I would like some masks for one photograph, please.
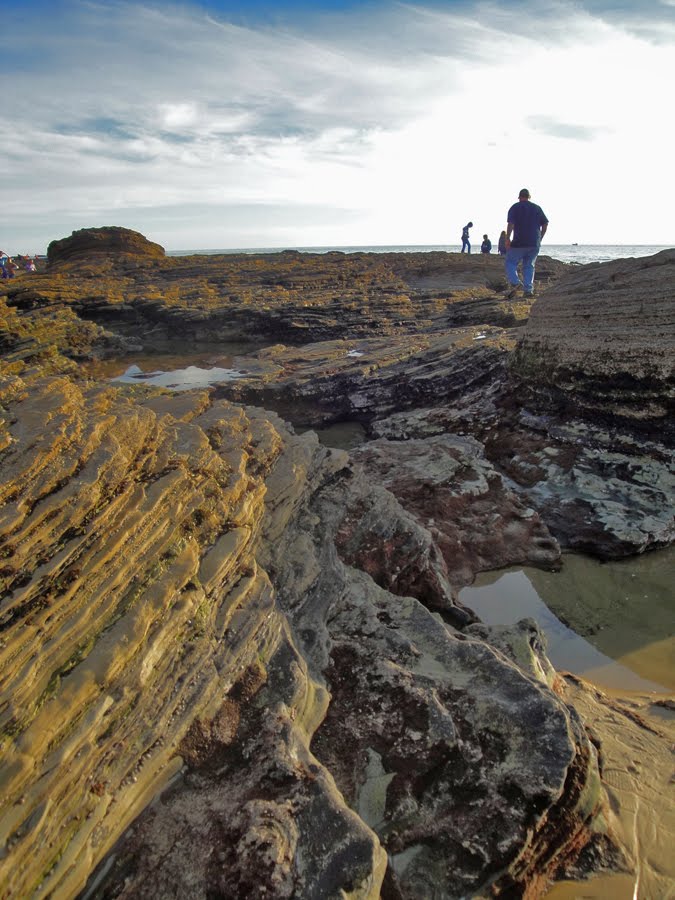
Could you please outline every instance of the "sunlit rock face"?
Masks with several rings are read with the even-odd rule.
[[[548,411],[567,411],[602,421],[627,422],[634,426],[668,432],[673,439],[672,415],[675,392],[675,250],[665,250],[651,257],[621,260],[582,267],[558,280],[534,305],[511,363],[511,370],[516,377],[523,402]]]
[[[138,232],[117,225],[97,228],[87,228],[73,231],[70,237],[53,241],[49,244],[47,255],[49,268],[61,263],[82,260],[90,261],[102,257],[129,255],[151,259],[162,259],[165,255],[165,251],[160,245],[150,241]]]
[[[461,639],[414,598],[394,596],[357,567],[339,561],[336,534],[371,501],[372,485],[348,467],[346,454],[321,448],[313,434],[295,437],[271,414],[212,400],[205,391],[171,395],[151,390],[131,391],[28,371],[3,378],[2,493],[0,540],[3,578],[0,721],[2,736],[0,825],[5,843],[0,878],[16,896],[72,895],[158,791],[172,783],[168,795],[144,814],[118,852],[108,895],[137,896],[151,885],[173,885],[180,895],[238,894],[261,886],[278,896],[378,896],[386,868],[385,848],[399,860],[390,874],[412,896],[430,872],[449,891],[498,879],[523,884],[543,876],[558,858],[591,839],[590,822],[602,803],[593,748],[557,696],[481,641]],[[393,787],[372,809],[364,793],[377,759],[383,759]],[[407,516],[392,495],[380,487],[382,534],[398,529]],[[547,809],[566,810],[553,850],[539,824]],[[484,837],[469,851],[458,849],[465,830]],[[325,721],[316,751],[309,743]],[[408,849],[418,862],[403,863]]]

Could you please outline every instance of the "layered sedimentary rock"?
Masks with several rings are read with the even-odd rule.
[[[651,257],[623,260],[583,267],[559,280],[534,306],[511,363],[512,371],[519,379],[524,401],[546,411],[571,410],[605,422],[626,419],[633,425],[649,428],[654,432],[668,428],[672,440],[672,417],[675,395],[675,250],[665,250]]]
[[[483,568],[523,561],[549,567],[558,564],[558,547],[548,528],[572,543],[568,500],[591,512],[575,527],[592,548],[668,540],[660,478],[669,453],[625,432],[612,451],[593,425],[530,412],[517,403],[507,365],[526,306],[508,307],[488,280],[497,261],[452,261],[447,254],[382,255],[175,260],[106,253],[95,259],[62,259],[51,273],[2,287],[0,382],[0,579],[0,781],[0,882],[11,897],[73,896],[87,883],[93,897],[175,896],[373,897],[540,896],[548,879],[602,869],[637,870],[637,845],[606,803],[604,782],[623,790],[592,723],[597,715],[606,730],[622,711],[552,672],[535,623],[490,630],[456,602],[457,590]],[[84,378],[71,360],[110,353],[112,337],[83,314],[151,340],[175,333],[312,338],[311,347],[272,347],[240,361],[243,378],[228,387],[177,394],[136,385],[124,388]],[[323,448],[312,433],[301,434],[250,401],[298,410],[307,423],[357,415],[378,439],[349,455]],[[664,768],[666,734],[642,731],[636,713],[630,738]],[[652,866],[645,885],[659,889],[663,876]]]
[[[505,379],[508,351],[516,344],[513,334],[492,326],[476,326],[437,332],[389,336],[385,338],[357,338],[318,342],[296,347],[275,344],[250,356],[235,358],[233,365],[239,373],[237,380],[216,388],[221,395],[285,411],[295,423],[316,425],[345,420],[358,420],[367,425],[389,414],[426,405],[442,397],[449,407],[467,405],[469,396],[481,397],[483,405],[488,404],[491,387]]]
[[[345,455],[321,449],[312,433],[298,439],[265,414],[210,400],[204,392],[170,396],[145,391],[134,397],[103,385],[77,384],[66,376],[31,378],[29,373],[4,379],[2,550],[2,723],[3,737],[2,878],[12,892],[23,896],[72,893],[154,794],[180,772],[168,796],[134,831],[131,848],[120,855],[125,893],[136,894],[147,884],[174,884],[175,896],[218,890],[235,893],[254,882],[281,896],[331,895],[341,889],[376,897],[385,869],[384,845],[396,854],[428,842],[421,824],[443,812],[451,832],[434,840],[433,867],[442,884],[458,833],[456,803],[475,790],[482,801],[472,815],[495,822],[492,840],[469,852],[448,890],[497,878],[524,882],[546,874],[558,850],[536,846],[545,811],[564,802],[577,825],[590,824],[601,803],[592,749],[559,700],[485,645],[456,637],[412,597],[396,597],[336,558],[334,534],[353,510],[368,503],[368,481],[353,481]],[[367,783],[371,755],[383,756],[389,775],[401,770],[378,832],[355,800],[353,779]],[[362,732],[357,775],[343,781],[344,734],[358,725]],[[593,794],[590,805],[564,790],[571,768]],[[401,862],[390,876],[413,892],[420,876]],[[317,758],[308,743],[334,703]],[[180,829],[170,838],[175,865],[165,860],[167,817]],[[364,718],[356,712],[366,703],[391,713]],[[522,728],[542,753],[522,752]],[[380,515],[406,518],[393,499]],[[387,750],[396,714],[401,738]],[[376,692],[372,683],[374,659],[382,672]],[[491,775],[474,768],[485,753]],[[563,848],[572,835],[564,829],[555,839]],[[491,753],[502,762],[498,778]]]

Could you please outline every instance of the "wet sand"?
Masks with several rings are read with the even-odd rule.
[[[548,900],[663,900],[675,897],[675,808],[672,772],[672,747],[675,740],[675,712],[654,704],[653,697],[643,696],[611,697],[572,678],[566,678],[567,698],[579,712],[599,742],[603,781],[609,799],[608,826],[623,845],[632,873],[603,875],[584,882],[560,882],[545,895]]]

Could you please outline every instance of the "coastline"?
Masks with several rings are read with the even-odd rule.
[[[452,245],[359,245],[258,247],[179,249],[165,251],[168,257],[228,255],[261,255],[294,252],[305,254],[327,254],[331,253],[352,254],[429,253],[441,253],[460,254],[460,249]],[[543,244],[540,255],[568,263],[585,264],[610,261],[615,259],[650,256],[665,249],[669,249],[672,245],[600,244]],[[498,257],[495,252],[491,257]],[[473,256],[481,256],[474,252]]]

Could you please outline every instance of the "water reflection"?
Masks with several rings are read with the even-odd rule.
[[[112,378],[111,381],[121,383],[141,383],[153,386],[166,388],[177,391],[208,387],[212,385],[234,380],[244,376],[242,372],[235,369],[215,367],[205,368],[192,365],[185,368],[168,371],[157,370],[153,371],[145,371],[135,364],[128,367],[122,375]]]
[[[153,379],[159,375],[174,376],[177,383],[184,380],[181,373],[193,371],[186,376],[186,380],[193,380],[191,387],[204,387],[211,383],[206,375],[202,376],[198,373],[217,369],[225,371],[236,371],[233,367],[233,362],[236,357],[253,353],[261,348],[263,344],[247,342],[223,342],[215,347],[213,345],[187,353],[178,349],[137,354],[124,358],[116,358],[94,361],[82,364],[83,371],[94,377],[122,381],[142,382],[144,378]],[[158,384],[155,379],[146,383]]]
[[[671,586],[675,550],[671,549],[616,562],[603,563],[575,554],[565,555],[562,572],[554,573],[528,568],[506,570],[479,576],[473,586],[460,591],[460,602],[473,609],[488,624],[511,624],[524,617],[533,617],[546,633],[549,645],[548,655],[555,668],[572,671],[605,688],[623,690],[648,690],[667,692],[675,689],[675,599]]]

